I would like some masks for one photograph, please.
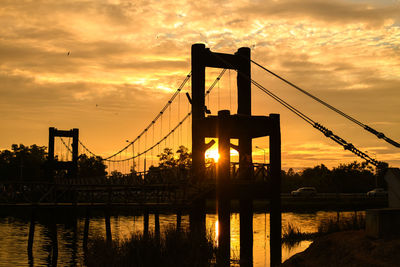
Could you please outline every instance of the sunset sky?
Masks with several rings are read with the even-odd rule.
[[[207,1],[106,0],[46,1],[0,0],[0,149],[9,149],[12,143],[48,145],[48,126],[63,129],[79,128],[81,140],[94,152],[106,156],[120,149],[139,134],[157,114],[190,71],[190,50],[193,43],[204,43],[215,52],[233,53],[241,46],[251,47],[253,59],[362,122],[384,133],[400,143],[400,0],[382,0],[370,1],[346,0]],[[253,92],[253,115],[281,114],[282,148],[282,164],[285,169],[311,167],[322,163],[330,167],[359,159],[292,114],[254,87]],[[390,145],[289,87],[252,65],[253,78],[306,114],[363,151],[395,167],[400,167],[400,149]],[[235,114],[235,72],[225,74],[221,83],[213,92],[210,108],[214,115],[220,109],[229,109]],[[254,158],[258,163],[263,161],[263,150],[254,148]],[[207,81],[211,84],[220,71],[208,71]],[[181,95],[181,115],[187,111],[187,99]],[[267,149],[266,138],[254,141],[254,145]]]

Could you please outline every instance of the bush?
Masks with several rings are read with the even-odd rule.
[[[312,240],[316,237],[317,233],[302,233],[299,228],[294,226],[290,223],[289,222],[287,226],[284,230],[282,239],[283,243],[291,247],[305,240]]]
[[[129,238],[120,242],[115,240],[110,245],[101,237],[96,237],[90,241],[88,250],[85,257],[87,266],[182,266],[210,266],[211,261],[215,259],[216,249],[211,236],[203,237],[198,234],[193,234],[188,231],[181,231],[170,228],[166,230],[163,234],[161,239],[153,234],[146,236],[139,234],[134,234]]]

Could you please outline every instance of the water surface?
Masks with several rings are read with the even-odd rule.
[[[33,247],[33,259],[28,259],[27,246],[29,227],[29,220],[11,216],[0,217],[0,266],[49,266],[51,262],[51,256],[53,252],[51,237],[51,228],[47,223],[36,219],[35,233]],[[77,217],[76,221],[70,219],[57,219],[57,233],[58,255],[57,260],[58,266],[83,266],[83,252],[82,245],[85,217]],[[269,266],[269,213],[254,213],[253,218],[253,229],[254,235],[253,254],[254,266]],[[304,232],[313,232],[317,231],[318,222],[325,218],[338,216],[336,212],[321,211],[312,213],[297,213],[287,212],[282,214],[282,226],[286,227],[289,222]],[[112,216],[110,220],[113,239],[122,240],[129,237],[132,233],[143,231],[143,216]],[[239,258],[240,247],[239,236],[239,213],[232,213],[231,218],[231,258]],[[105,236],[105,219],[100,216],[95,216],[90,219],[89,239],[95,235]],[[310,245],[311,241],[304,241],[291,248],[282,246],[282,257],[283,261],[295,254],[304,250]],[[169,227],[174,227],[176,223],[176,214],[160,214],[160,231]],[[207,214],[206,219],[207,231],[216,239],[217,214]],[[182,216],[182,227],[189,227],[189,216]],[[149,230],[154,232],[154,215],[150,214]],[[341,212],[339,217],[351,216],[354,212]]]

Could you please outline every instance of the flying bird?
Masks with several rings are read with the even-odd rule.
[[[67,56],[71,55],[70,54],[70,51],[68,51]]]

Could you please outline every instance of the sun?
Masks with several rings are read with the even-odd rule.
[[[212,148],[208,150],[205,153],[205,158],[208,159],[212,159],[215,161],[213,162],[218,162],[220,156],[218,152],[218,149],[214,149]]]

